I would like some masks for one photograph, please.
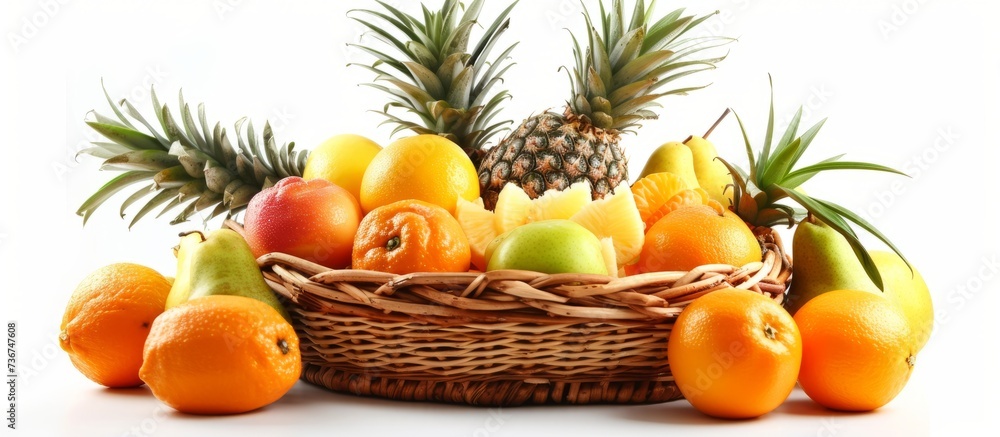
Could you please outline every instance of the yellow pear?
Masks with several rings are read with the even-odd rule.
[[[715,159],[718,155],[716,149],[712,143],[703,137],[691,136],[683,143],[691,150],[693,158],[693,167],[700,187],[708,192],[711,198],[726,206],[732,205],[732,189],[727,190],[726,186],[733,183],[729,170],[721,161]]]
[[[680,142],[670,142],[660,146],[655,150],[647,161],[640,175],[641,178],[653,173],[668,172],[675,174],[683,180],[688,187],[699,187],[699,182],[694,167],[694,161],[692,150]]]

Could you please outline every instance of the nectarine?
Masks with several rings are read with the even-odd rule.
[[[306,181],[298,177],[288,177],[253,197],[247,208],[244,221],[245,237],[256,257],[271,252],[285,253],[332,268],[344,268],[350,265],[354,238],[363,215],[358,201],[346,190],[328,181],[321,179]]]

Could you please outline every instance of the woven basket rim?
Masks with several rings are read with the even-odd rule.
[[[762,246],[762,260],[738,267],[724,264],[703,265],[686,272],[651,272],[616,278],[606,275],[582,274],[549,274],[518,270],[501,270],[485,272],[429,273],[394,274],[367,270],[333,269],[284,253],[267,253],[257,259],[270,286],[285,298],[312,311],[332,309],[388,321],[405,321],[410,318],[439,323],[489,323],[506,322],[556,324],[604,320],[645,323],[676,318],[681,309],[696,298],[709,292],[730,287],[761,292],[781,302],[791,274],[791,258],[784,250],[779,233],[770,228],[758,227],[753,230]],[[243,230],[238,222],[227,220],[224,225],[242,234]]]

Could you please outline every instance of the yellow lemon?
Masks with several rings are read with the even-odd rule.
[[[468,156],[458,145],[442,136],[425,134],[398,139],[389,145],[372,160],[362,180],[359,200],[364,211],[369,212],[378,207],[402,200],[413,199],[425,201],[442,207],[454,214],[459,197],[471,201],[479,197],[479,180],[474,166]]]
[[[303,174],[303,179],[325,179],[350,192],[356,199],[360,199],[360,189],[363,176],[369,164],[382,149],[380,145],[363,136],[351,134],[342,134],[331,137],[322,143],[310,153]]]

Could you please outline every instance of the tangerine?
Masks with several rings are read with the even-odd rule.
[[[91,273],[77,286],[70,299],[62,319],[59,337],[60,347],[68,353],[74,366],[89,379],[107,387],[119,388],[141,386],[143,382],[138,375],[142,364],[143,346],[155,318],[163,312],[172,284],[157,271],[141,265],[128,263],[118,263],[103,267]]]
[[[368,165],[361,182],[359,202],[366,213],[399,200],[417,199],[443,207],[450,213],[454,213],[459,197],[472,201],[479,197],[479,181],[476,170],[468,156],[457,144],[439,135],[424,134],[399,139],[378,152]]]
[[[802,366],[799,375],[799,383],[806,394],[816,402],[828,408],[849,411],[870,411],[887,404],[903,389],[911,374],[915,363],[916,346],[910,337],[911,331],[905,315],[888,300],[879,295],[860,290],[835,290],[813,298],[797,311],[794,318],[801,331],[803,346]]]
[[[469,270],[471,259],[470,244],[459,222],[445,209],[437,205],[418,200],[403,200],[376,208],[366,215],[359,226],[352,253],[352,265],[354,269],[373,270],[397,274],[417,272],[463,272]]]
[[[143,351],[143,362],[140,374],[156,398],[178,411],[195,414],[234,414],[258,409],[279,399],[294,385],[301,373],[301,361],[298,339],[292,326],[272,307],[256,299],[232,295],[211,295],[190,300],[168,310],[155,320]]]
[[[670,369],[679,388],[684,396],[696,409],[711,416],[735,419],[756,417],[768,413],[783,403],[794,387],[802,358],[802,340],[792,316],[779,304],[762,294],[747,290],[725,289],[709,293],[695,300],[683,310],[675,322],[669,337],[667,351]]]
[[[719,208],[709,202],[716,202],[710,198],[708,192],[700,188],[688,189],[682,190],[669,199],[662,205],[648,216],[645,221],[645,229],[646,233],[657,221],[678,208],[685,205],[710,205],[714,208],[721,209],[721,203]]]
[[[753,233],[739,216],[714,202],[714,207],[710,205],[682,205],[656,222],[647,232],[636,269],[641,272],[666,271],[687,271],[706,264],[723,264],[740,266],[763,259],[760,245]]]
[[[682,191],[686,189],[695,188],[688,186],[681,177],[669,172],[651,173],[637,181],[630,187],[635,198],[635,202],[643,222],[647,222],[651,216],[674,196]]]

